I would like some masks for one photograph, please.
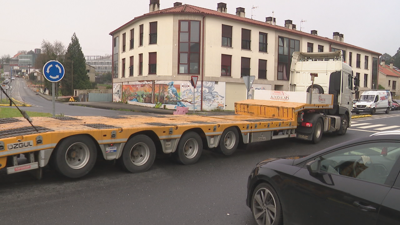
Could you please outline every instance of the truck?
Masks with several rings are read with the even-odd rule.
[[[49,165],[61,174],[70,178],[81,178],[90,172],[94,166],[98,157],[107,160],[115,160],[125,171],[133,173],[147,171],[152,167],[157,154],[169,154],[178,162],[185,165],[196,163],[201,156],[203,148],[215,149],[227,156],[232,155],[240,145],[257,142],[286,138],[296,138],[303,139],[318,143],[321,139],[324,132],[336,132],[340,134],[345,134],[349,125],[350,117],[343,96],[348,90],[347,85],[349,73],[348,68],[339,63],[341,67],[335,67],[330,74],[324,74],[314,70],[310,73],[318,72],[318,77],[327,76],[330,81],[326,84],[321,81],[321,86],[329,90],[329,94],[312,92],[319,84],[310,83],[312,88],[307,93],[298,85],[300,92],[295,88],[295,92],[279,92],[283,97],[264,100],[256,99],[250,99],[236,102],[234,115],[144,115],[121,116],[115,117],[91,116],[36,117],[30,118],[21,110],[25,118],[10,118],[0,119],[0,170],[7,170],[8,175],[29,170],[38,178],[42,178],[42,170],[45,166]],[[305,96],[304,102],[292,102],[285,98],[284,94],[301,95]],[[299,60],[293,65],[292,82],[298,74],[298,66],[303,62]],[[324,63],[330,64],[335,61],[316,60],[316,64]],[[300,74],[305,76],[305,71],[301,70]],[[321,59],[319,54],[316,58]]]

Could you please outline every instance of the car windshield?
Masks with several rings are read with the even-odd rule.
[[[362,95],[361,94],[360,101],[373,102],[375,98],[375,96],[373,95]]]

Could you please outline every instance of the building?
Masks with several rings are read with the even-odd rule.
[[[379,67],[379,86],[380,86],[387,90],[390,90],[391,94],[394,99],[399,99],[400,95],[400,89],[399,85],[400,77],[400,73],[393,65],[393,63],[389,63],[391,64],[386,66],[385,61],[382,61]]]
[[[121,101],[136,104],[158,105],[162,104],[168,108],[183,106],[204,110],[222,109],[233,110],[234,102],[245,99],[247,93],[242,76],[255,76],[254,89],[289,90],[289,83],[291,55],[294,51],[311,52],[325,52],[342,50],[344,54],[344,60],[354,68],[354,72],[366,86],[362,90],[376,88],[378,80],[378,63],[379,53],[353,45],[344,42],[344,35],[338,32],[333,32],[333,39],[319,36],[316,29],[308,33],[297,30],[291,20],[286,20],[284,26],[276,25],[276,17],[267,17],[265,22],[251,19],[245,17],[245,9],[240,7],[236,8],[236,14],[228,14],[226,3],[217,3],[217,10],[207,9],[191,5],[187,5],[177,2],[170,8],[160,9],[159,0],[150,0],[148,13],[136,17],[111,32],[113,53],[112,54],[114,101]],[[199,78],[195,89],[189,84],[193,76]]]
[[[100,74],[111,73],[112,69],[112,59],[111,55],[107,55],[109,56],[85,56],[86,62],[88,64],[94,67],[96,71],[97,74]]]
[[[87,74],[89,78],[90,82],[95,82],[95,79],[96,71],[95,67],[90,65],[86,63],[86,68]]]

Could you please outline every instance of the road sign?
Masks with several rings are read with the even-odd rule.
[[[194,88],[196,88],[197,83],[198,79],[198,76],[191,76],[191,83]]]
[[[247,91],[251,91],[250,90],[255,79],[255,76],[243,76],[243,79],[246,86]]]
[[[59,62],[54,60],[50,60],[44,65],[43,69],[43,73],[46,79],[50,82],[58,82],[64,77],[65,71],[64,66]]]

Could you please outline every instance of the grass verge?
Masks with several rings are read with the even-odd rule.
[[[0,118],[4,118],[19,117],[23,117],[21,113],[20,113],[18,109],[14,108],[6,108],[0,107]],[[52,117],[52,114],[50,113],[46,113],[34,112],[26,111],[26,112],[29,116],[30,117]]]

